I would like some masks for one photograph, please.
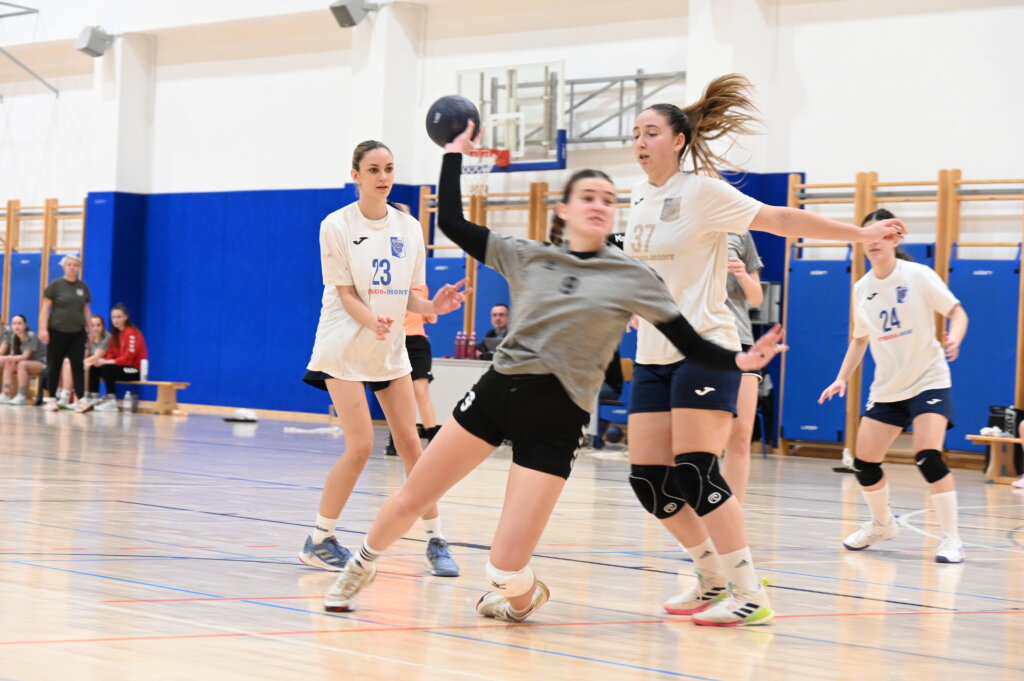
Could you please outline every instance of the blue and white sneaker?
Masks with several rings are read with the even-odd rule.
[[[460,570],[450,553],[447,542],[443,539],[438,537],[432,537],[427,544],[426,557],[426,561],[432,575],[443,577],[456,577],[460,575]]]
[[[329,536],[322,542],[314,544],[311,536],[307,536],[303,550],[298,555],[299,560],[308,566],[330,571],[341,571],[352,556],[349,550],[339,544],[334,536]]]

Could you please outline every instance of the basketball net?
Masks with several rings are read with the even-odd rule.
[[[497,165],[508,166],[508,151],[489,148],[475,148],[463,156],[462,174],[467,176],[470,195],[487,195],[489,191],[489,179],[492,169]]]

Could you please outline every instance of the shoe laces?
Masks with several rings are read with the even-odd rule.
[[[428,543],[428,550],[433,558],[449,558],[451,557],[449,548],[447,542],[442,538],[434,537]]]

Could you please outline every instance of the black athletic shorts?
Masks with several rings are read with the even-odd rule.
[[[432,365],[432,354],[430,342],[426,336],[416,335],[412,336],[407,336],[405,342],[412,369],[411,377],[413,381],[424,378],[431,382],[434,378],[431,373]]]
[[[301,380],[306,384],[321,390],[327,391],[326,380],[334,378],[324,372],[307,370]],[[390,386],[391,380],[386,381],[367,381],[363,384],[372,391],[370,392],[376,392]]]
[[[568,479],[591,416],[573,402],[555,376],[550,374],[505,375],[497,372],[492,366],[454,408],[453,417],[465,430],[496,447],[506,440],[512,441],[513,462],[523,467]]]

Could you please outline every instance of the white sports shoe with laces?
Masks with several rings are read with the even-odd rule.
[[[935,559],[936,563],[962,563],[964,559],[963,545],[959,537],[951,535],[946,535],[941,540],[936,550]]]
[[[775,612],[770,606],[766,588],[767,580],[762,578],[756,590],[745,590],[730,582],[726,587],[727,597],[719,600],[709,608],[692,616],[692,622],[699,625],[728,627],[758,625],[767,623],[775,616]]]
[[[894,517],[886,525],[880,525],[871,520],[869,520],[862,524],[861,528],[847,536],[843,542],[844,547],[849,550],[857,551],[862,550],[877,542],[889,540],[899,535],[899,528]]]
[[[677,615],[690,615],[705,610],[726,597],[726,579],[718,573],[709,571],[705,572],[696,567],[695,572],[697,583],[687,590],[669,599],[663,603],[663,607],[666,612]]]

